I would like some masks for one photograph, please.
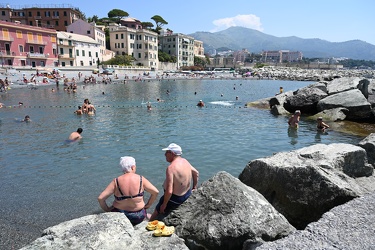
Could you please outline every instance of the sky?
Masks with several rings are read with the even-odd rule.
[[[119,9],[127,12],[129,16],[144,22],[151,22],[155,24],[151,17],[155,15],[161,16],[168,24],[162,27],[171,29],[175,33],[191,34],[199,31],[212,32],[221,31],[233,26],[239,26],[254,29],[273,36],[280,37],[294,36],[305,39],[317,38],[332,42],[342,42],[352,40],[362,40],[375,46],[375,0],[256,0],[235,0],[229,1],[191,0],[187,1],[169,0],[142,0],[124,1],[68,0],[45,0],[14,0],[8,4],[12,7],[32,7],[29,5],[50,6],[69,5],[80,9],[87,17],[98,16],[99,18],[108,17],[108,12],[113,9]]]

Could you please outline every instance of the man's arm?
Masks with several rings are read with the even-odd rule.
[[[167,206],[167,204],[171,197],[173,193],[173,171],[171,170],[171,166],[169,166],[166,171],[166,178],[164,186],[165,189],[164,194],[164,199],[163,203],[160,208],[160,213],[164,213],[164,211]]]
[[[193,185],[192,190],[195,190],[197,187],[199,175],[199,171],[192,166],[191,167],[192,174],[193,180]]]

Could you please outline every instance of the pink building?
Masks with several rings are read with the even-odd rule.
[[[28,67],[53,67],[58,65],[57,48],[57,33],[55,30],[15,23],[0,21],[0,67],[22,67],[20,66]]]

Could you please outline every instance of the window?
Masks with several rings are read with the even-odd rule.
[[[118,34],[116,34],[115,37],[115,39],[118,39]]]
[[[28,14],[29,17],[32,17],[32,12],[29,11]]]
[[[134,34],[130,34],[130,39],[134,40],[135,36]]]
[[[121,48],[124,48],[124,43],[121,43]]]
[[[41,16],[39,10],[37,13],[37,16],[41,17],[39,16]]]
[[[16,37],[18,38],[22,38],[22,31],[17,30],[16,33]]]
[[[39,53],[42,54],[44,53],[44,48],[45,47],[41,46],[39,48]]]
[[[19,52],[22,52],[20,53],[24,52],[24,48],[23,45],[19,45]]]
[[[98,59],[99,55],[98,57],[98,52],[96,52],[96,56]]]
[[[63,55],[64,53],[64,49],[62,48],[60,48],[60,55]]]
[[[64,25],[67,26],[68,26],[68,22],[66,21],[64,21]]]
[[[64,16],[67,16],[67,12],[65,10],[64,12]]]
[[[59,22],[57,21],[55,21],[55,25],[58,26],[59,26]]]
[[[87,34],[91,34],[91,31],[89,30],[87,30]]]
[[[32,46],[30,46],[30,50],[29,48],[30,53],[34,53],[34,47]]]
[[[82,50],[82,56],[85,57],[85,50]],[[82,66],[83,66],[83,65],[82,64]]]
[[[33,22],[31,21],[29,21],[29,25],[32,26],[33,26]]]
[[[76,52],[76,56],[79,56],[79,50],[77,48]]]
[[[121,34],[121,39],[124,39],[124,34]]]
[[[138,58],[141,58],[141,53],[138,53]]]
[[[89,57],[92,57],[91,51],[89,51]]]
[[[46,17],[50,17],[50,11],[45,11],[45,15]]]
[[[2,11],[2,16],[5,16],[5,11]]]

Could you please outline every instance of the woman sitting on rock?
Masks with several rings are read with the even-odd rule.
[[[130,221],[134,225],[141,223],[147,216],[146,210],[153,204],[156,199],[159,192],[157,188],[149,182],[146,178],[135,173],[136,171],[136,163],[133,157],[126,156],[120,158],[120,166],[124,174],[114,179],[99,196],[98,199],[100,205],[103,210],[107,212],[122,212]],[[105,200],[112,195],[114,193],[114,202],[109,208]],[[146,205],[143,198],[145,190],[151,194],[151,195]]]

